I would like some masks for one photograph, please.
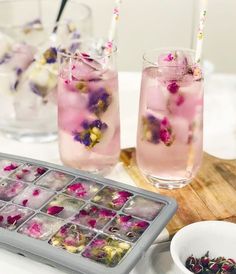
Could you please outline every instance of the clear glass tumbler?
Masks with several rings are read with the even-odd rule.
[[[83,37],[91,36],[91,9],[75,0],[69,0],[61,21],[57,26],[57,35],[52,35],[52,31],[55,25],[55,21],[61,1],[57,0],[4,0],[0,2],[0,131],[7,136],[20,141],[31,142],[41,142],[53,140],[57,138],[57,76],[58,72],[57,53],[56,47],[61,41],[77,39]]]
[[[118,161],[120,150],[120,126],[119,107],[118,84],[118,75],[116,67],[116,48],[109,54],[100,40],[88,40],[80,42],[74,42],[72,47],[62,48],[59,54],[60,69],[59,69],[58,106],[59,144],[61,160],[65,165],[96,173],[107,173]],[[77,44],[77,49],[74,48]]]
[[[159,49],[155,50],[151,50],[144,55],[144,66],[142,74],[142,80],[139,111],[139,119],[137,137],[137,161],[138,165],[142,171],[155,186],[169,189],[182,187],[189,183],[196,174],[200,166],[202,157],[203,135],[203,79],[200,66],[194,64],[194,52],[190,50],[180,49]]]

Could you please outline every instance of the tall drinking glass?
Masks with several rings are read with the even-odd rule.
[[[182,187],[189,183],[196,174],[201,164],[203,136],[203,79],[200,67],[194,64],[194,52],[190,50],[178,49],[159,49],[152,50],[144,54],[144,66],[142,74],[142,80],[139,113],[139,119],[137,137],[137,161],[138,165],[143,172],[155,186],[172,189]]]
[[[59,136],[59,144],[61,160],[65,165],[93,172],[105,173],[118,162],[120,147],[120,126],[119,109],[118,86],[118,76],[116,68],[116,49],[108,54],[100,40],[95,42],[88,40],[80,42],[73,42],[73,46],[66,49],[62,49],[59,55],[60,68],[58,94],[58,114]],[[80,48],[75,51],[75,44]],[[73,53],[69,52],[73,47]]]
[[[0,2],[0,131],[7,136],[21,141],[32,142],[36,141],[41,142],[54,140],[57,136],[57,76],[58,70],[56,46],[66,39],[70,40],[91,35],[91,10],[85,5],[81,4],[76,0],[69,0],[62,18],[57,27],[57,35],[52,36],[52,31],[61,1],[57,0],[4,0]]]

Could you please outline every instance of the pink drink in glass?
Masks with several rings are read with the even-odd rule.
[[[182,187],[190,182],[196,174],[200,166],[202,155],[203,93],[203,81],[200,67],[193,64],[193,52],[189,51],[176,50],[170,50],[162,51],[154,50],[144,56],[144,68],[142,78],[137,139],[137,162],[139,167],[148,177],[152,183],[158,187],[171,188],[177,188]]]
[[[120,128],[119,109],[118,86],[118,75],[112,63],[114,56],[111,56],[103,63],[106,58],[100,56],[97,61],[87,54],[68,55],[61,53],[61,64],[58,91],[58,106],[59,144],[61,160],[65,165],[93,172],[97,172],[104,173],[117,163],[120,150]]]

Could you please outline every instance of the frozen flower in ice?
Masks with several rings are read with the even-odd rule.
[[[24,206],[27,206],[28,200],[29,199],[24,199],[22,202],[23,207]]]
[[[38,196],[40,194],[40,190],[38,189],[34,189],[33,192],[33,196]]]
[[[36,238],[40,236],[41,236],[42,232],[42,223],[36,222],[34,222],[30,224],[26,229],[28,233],[27,234],[32,237]]]
[[[17,222],[18,221],[23,217],[19,214],[18,215],[12,216],[8,216],[7,219],[8,224],[15,225]]]
[[[98,207],[94,205],[87,205],[86,207],[79,212],[79,214],[76,214],[72,219],[73,222],[79,224],[84,225],[82,226],[87,226],[92,228],[101,229],[116,215],[116,213],[110,210]]]
[[[167,87],[168,91],[173,94],[176,94],[177,93],[179,89],[179,85],[175,82],[170,83]]]
[[[119,222],[124,223],[128,222],[128,221],[133,217],[129,215],[130,216],[122,215],[119,217]]]
[[[100,209],[99,214],[100,217],[111,217],[115,216],[115,212],[112,211],[107,209]]]
[[[89,226],[93,228],[95,228],[96,224],[96,220],[94,219],[92,219],[88,221]]]
[[[87,147],[91,148],[95,146],[98,142],[99,143],[102,137],[103,132],[107,129],[107,125],[106,123],[102,123],[102,121],[98,120],[94,120],[93,122],[89,123],[85,120],[82,124],[82,125],[84,129],[82,132],[74,132],[74,140],[79,142]]]
[[[82,81],[79,81],[79,82],[75,84],[76,89],[80,92],[83,93],[87,93],[88,91],[88,87],[86,83]]]
[[[65,207],[57,206],[52,206],[47,209],[47,213],[51,215],[55,215],[61,212],[64,208]]]
[[[36,170],[39,175],[43,175],[46,171],[46,169],[39,167],[38,166],[37,170]]]
[[[146,116],[148,117],[143,117],[143,138],[148,141],[152,143],[157,144],[160,142],[160,125],[161,121],[153,116],[151,115]]]
[[[10,171],[14,170],[19,166],[17,164],[11,163],[11,164],[4,167],[4,171]]]
[[[122,258],[130,248],[131,246],[130,244],[114,238],[103,235],[100,235],[94,240],[92,242],[85,250],[82,255],[86,257],[106,265],[112,267],[116,266],[120,261]]]
[[[82,197],[86,195],[87,193],[83,185],[79,182],[77,183],[75,183],[69,186],[68,185],[67,191],[74,194],[74,195],[78,197]]]
[[[54,63],[57,61],[57,52],[56,48],[52,47],[51,47],[45,51],[43,55],[43,60],[44,58],[45,62],[49,64]]]
[[[90,230],[86,229],[83,228],[73,224],[69,223],[65,225],[50,239],[49,243],[54,246],[65,249],[69,252],[74,253],[78,253],[83,250],[86,245],[90,242],[95,235],[95,233]],[[61,232],[63,228],[63,233],[61,233]]]
[[[94,113],[98,116],[105,112],[110,104],[111,102],[111,96],[105,89],[101,88],[101,89],[91,93],[89,98],[88,107],[89,110]]]
[[[174,60],[175,58],[175,56],[171,53],[169,53],[166,57],[165,55],[164,61],[170,62]]]
[[[97,247],[102,246],[107,243],[106,242],[104,239],[103,239],[96,239],[92,242],[92,246]]]
[[[134,223],[134,226],[137,228],[144,229],[148,227],[149,225],[150,224],[145,221],[138,221]]]
[[[170,146],[173,143],[174,137],[172,133],[172,129],[169,121],[167,117],[162,118],[164,119],[159,119],[151,115],[147,115],[149,116],[143,118],[143,138],[149,142],[156,144],[163,142],[166,146]]]

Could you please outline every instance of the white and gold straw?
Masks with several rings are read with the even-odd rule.
[[[200,18],[198,31],[197,35],[197,39],[196,52],[195,61],[196,63],[200,63],[201,62],[202,54],[202,50],[204,37],[205,31],[204,33],[205,27],[205,25],[207,13],[208,0],[199,0],[200,2],[201,7],[200,8]]]
[[[106,47],[108,52],[111,53],[113,48],[113,45],[115,38],[117,30],[118,21],[119,21],[120,12],[120,8],[122,1],[123,0],[116,0],[114,9],[113,10],[112,20],[111,23],[108,36],[108,40],[107,45]]]

